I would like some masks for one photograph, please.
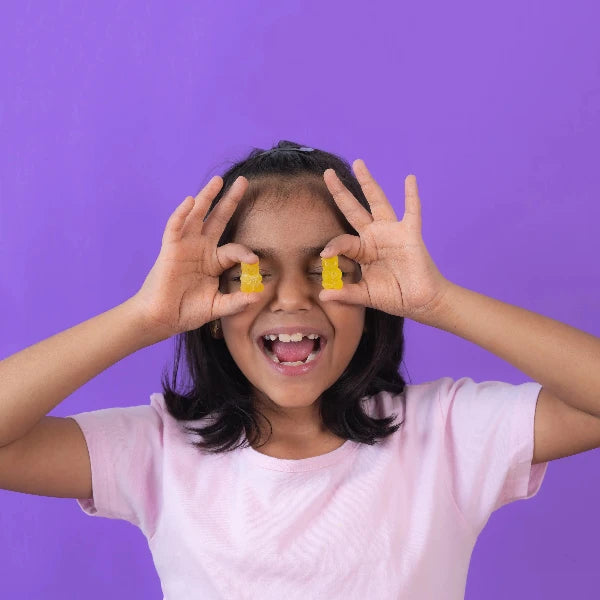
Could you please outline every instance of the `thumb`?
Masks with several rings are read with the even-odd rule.
[[[322,302],[335,301],[347,304],[351,304],[367,306],[371,306],[367,289],[363,280],[355,284],[351,283],[344,283],[342,289],[322,289],[319,293],[319,298]]]
[[[231,293],[223,294],[222,292],[218,292],[214,299],[214,305],[213,314],[216,316],[213,318],[219,318],[223,316],[229,316],[240,312],[250,305],[260,301],[261,297],[261,292],[245,292],[237,291]]]

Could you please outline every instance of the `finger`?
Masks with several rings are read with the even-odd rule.
[[[230,188],[218,202],[204,222],[202,229],[202,233],[210,240],[217,243],[231,217],[245,193],[249,184],[248,180],[240,175],[234,182]]]
[[[420,198],[419,200],[417,181],[415,175],[409,174],[405,179],[405,210],[403,220],[407,222],[407,224],[412,225],[419,231],[421,231],[422,223]]]
[[[184,200],[175,210],[168,219],[162,238],[162,244],[181,240],[183,227],[187,217],[194,208],[194,198],[191,196],[187,196]]]
[[[195,202],[193,210],[189,214],[183,226],[182,233],[183,236],[191,234],[200,234],[204,218],[212,202],[219,192],[223,184],[222,178],[217,175],[210,180],[195,197]]]
[[[212,309],[212,320],[239,312],[249,305],[261,300],[260,294],[255,292],[251,293],[237,292],[226,294],[218,291],[214,298]],[[201,322],[202,318],[205,317],[206,309],[205,305],[206,301],[205,294],[201,289],[194,293],[190,294],[189,302],[190,306],[198,306],[197,314],[191,316],[191,320],[195,322]]]
[[[219,275],[226,270],[231,268],[242,262],[252,264],[257,262],[260,259],[244,245],[235,243],[229,243],[217,247],[214,257],[215,261],[212,265],[212,274]]]
[[[374,219],[376,220],[396,222],[398,219],[393,207],[387,198],[382,189],[373,177],[367,168],[363,159],[356,159],[353,164],[354,171],[369,204]]]
[[[336,203],[350,224],[359,232],[367,225],[373,221],[372,215],[356,199],[336,175],[334,169],[330,168],[325,170],[324,175],[324,180]]]
[[[320,255],[323,258],[329,258],[336,255],[343,255],[355,261],[360,262],[359,258],[361,249],[361,244],[360,237],[350,234],[342,234],[342,235],[335,237],[327,243]]]
[[[363,280],[354,284],[349,284],[345,283],[341,289],[322,289],[319,293],[319,300],[324,302],[335,301],[347,304],[361,305],[370,307],[369,296],[366,285]]]
[[[214,318],[218,318],[222,316],[227,316],[238,313],[248,306],[260,301],[262,297],[260,292],[245,292],[238,291],[225,294],[218,292],[214,300],[214,307],[213,312]]]

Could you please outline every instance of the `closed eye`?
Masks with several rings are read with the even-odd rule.
[[[308,274],[310,275],[323,276],[321,271],[318,272],[312,272]],[[241,276],[237,276],[230,279],[233,281],[241,281]],[[268,277],[270,277],[270,274],[261,273],[261,274],[263,278]],[[342,276],[346,276],[351,275],[351,273],[342,272]]]
[[[241,276],[237,276],[230,279],[233,281],[241,281]],[[261,273],[261,275],[263,278],[271,276],[268,274]]]

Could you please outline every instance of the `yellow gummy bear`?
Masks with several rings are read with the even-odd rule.
[[[322,264],[322,287],[325,289],[340,289],[343,287],[342,272],[338,267],[338,256],[336,255],[330,258],[321,258]]]
[[[241,285],[240,290],[243,292],[260,292],[264,290],[264,286],[262,283],[262,277],[259,271],[259,262],[252,264],[241,262],[241,268],[242,272],[241,277]]]

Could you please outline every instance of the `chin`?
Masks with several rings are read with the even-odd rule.
[[[320,397],[323,390],[314,394],[307,394],[305,385],[301,393],[291,391],[289,386],[287,390],[261,390],[261,395],[267,398],[271,402],[277,405],[285,408],[304,407],[312,406]]]

